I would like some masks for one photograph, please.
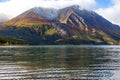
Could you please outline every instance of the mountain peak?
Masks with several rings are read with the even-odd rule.
[[[52,8],[47,8],[39,7],[35,7],[33,8],[28,11],[33,12],[37,14],[38,14],[38,15],[43,17],[49,21],[56,21],[58,18],[60,14],[59,14],[61,10],[59,10]],[[61,9],[66,12],[69,10],[78,10],[79,9],[79,5],[74,5]],[[64,9],[66,10],[63,10]]]
[[[68,8],[76,9],[79,9],[81,7],[78,5],[73,5]]]
[[[45,8],[39,7],[35,7],[29,10],[31,11],[38,14],[38,15],[43,17],[49,20],[55,20],[58,16],[58,10],[51,8]]]

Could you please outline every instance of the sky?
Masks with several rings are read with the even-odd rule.
[[[53,8],[54,8],[58,9],[63,8],[67,6],[75,5],[79,5],[82,8],[95,11],[96,12],[108,20],[115,24],[116,24],[120,25],[120,0],[0,0],[0,14],[5,14],[4,15],[5,17],[5,15],[10,19],[24,12],[25,11],[31,9],[29,8],[38,7]],[[2,15],[0,15],[0,21],[2,16],[2,20],[3,19]]]

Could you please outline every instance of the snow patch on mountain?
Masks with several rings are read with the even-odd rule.
[[[49,20],[56,20],[57,16],[58,18],[59,12],[59,11],[55,9],[51,8],[46,8],[37,7],[33,8],[29,11],[31,11],[38,14],[38,15],[43,17]]]

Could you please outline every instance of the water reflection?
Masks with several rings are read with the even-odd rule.
[[[82,79],[89,80],[119,80],[120,76],[119,78],[120,72],[119,73],[120,67],[120,52],[119,47],[115,47],[101,46],[103,47],[91,46],[15,46],[11,47],[0,47],[0,80],[3,79],[22,79],[22,80],[26,79],[31,80],[38,79],[38,80],[42,79],[47,80],[60,80],[58,79],[65,80],[70,80],[79,79],[84,80]]]

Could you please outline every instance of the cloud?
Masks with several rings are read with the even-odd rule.
[[[112,23],[120,25],[120,0],[111,0],[112,2],[112,6],[111,6],[107,8],[100,8],[96,10],[97,13],[101,15],[105,18],[112,22]]]
[[[2,3],[0,3],[0,13],[4,13],[10,16],[10,18],[12,18],[29,9],[37,6],[38,8],[38,6],[42,7],[51,8],[49,7],[53,8],[57,8],[57,9],[72,5],[79,5],[83,8],[90,9],[94,8],[96,5],[96,1],[94,0],[12,0]]]

